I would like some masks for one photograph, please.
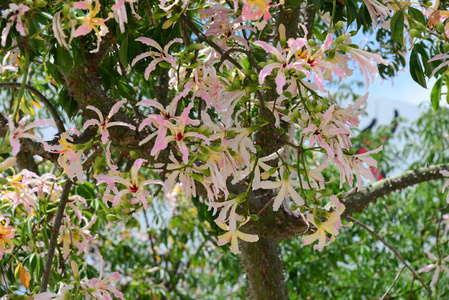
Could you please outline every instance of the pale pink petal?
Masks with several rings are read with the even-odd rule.
[[[76,37],[86,35],[92,30],[92,29],[93,28],[86,24],[82,24],[81,26],[77,28],[73,35],[73,37]]]

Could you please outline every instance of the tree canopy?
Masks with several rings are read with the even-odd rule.
[[[447,3],[364,0],[329,0],[291,1],[254,0],[234,1],[53,0],[17,0],[0,3],[0,98],[0,299],[226,299],[230,298],[277,299],[444,298],[448,291],[448,261],[449,197],[444,194],[449,184],[449,167],[447,163],[449,124],[447,107],[440,104],[449,100],[449,27]],[[431,109],[411,125],[401,126],[401,120],[373,131],[356,129],[370,100],[369,86],[377,76],[390,80],[405,66],[416,83],[428,89]],[[359,95],[351,87],[362,78],[365,91]],[[366,43],[358,43],[362,34],[374,37]],[[391,169],[402,170],[401,174],[386,178]],[[433,87],[427,86],[430,78],[437,79]],[[407,144],[404,151],[396,144]]]

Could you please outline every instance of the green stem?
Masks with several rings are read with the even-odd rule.
[[[19,92],[15,98],[14,109],[13,114],[13,118],[17,116],[19,109],[21,100],[24,94],[25,89],[27,80],[28,80],[29,68],[30,63],[29,59],[29,55],[28,51],[25,51],[24,73],[22,81]]]

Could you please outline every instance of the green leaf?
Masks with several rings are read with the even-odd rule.
[[[411,21],[415,20],[420,23],[425,24],[426,24],[426,21],[424,15],[423,16],[422,12],[415,8],[411,7],[409,7],[408,10],[408,12],[413,19]]]
[[[122,65],[126,68],[128,65],[128,58],[129,38],[129,34],[126,34],[124,37],[122,44],[120,45],[119,56],[119,60]]]
[[[89,182],[85,182],[85,183],[77,185],[77,193],[81,196],[86,199],[91,199],[95,198],[95,187]]]
[[[417,48],[414,47],[410,55],[410,72],[413,79],[416,82],[425,88],[427,88],[424,72],[421,62],[418,57],[418,52]]]
[[[440,77],[436,82],[431,92],[431,103],[434,110],[434,111],[438,110],[441,97],[441,91],[443,79],[443,77]]]
[[[73,60],[70,54],[65,48],[61,47],[57,47],[56,53],[55,56],[55,61],[57,66],[59,70],[63,75],[67,76],[73,67]]]
[[[427,50],[427,46],[424,45],[423,42],[419,42],[421,43],[415,44],[414,48],[421,56],[420,62],[421,62],[424,67],[424,74],[429,78],[433,70],[432,66],[428,63],[429,57]]]
[[[400,10],[399,9],[394,15],[391,20],[391,27],[392,37],[394,41],[404,47],[404,13]]]

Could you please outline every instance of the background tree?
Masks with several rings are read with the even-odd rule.
[[[2,109],[0,124],[2,163],[0,228],[1,296],[41,299],[68,298],[204,298],[251,297],[255,299],[350,297],[389,297],[443,297],[447,291],[438,273],[446,271],[447,203],[436,181],[449,175],[445,159],[447,152],[447,110],[439,107],[447,79],[448,22],[445,4],[365,1],[174,1],[88,0],[76,2],[29,0],[1,3]],[[396,168],[398,152],[383,139],[385,132],[367,138],[378,147],[357,154],[366,138],[355,139],[354,131],[369,95],[354,96],[354,103],[344,108],[339,105],[341,82],[360,70],[367,86],[378,75],[389,79],[405,64],[404,51],[410,49],[410,74],[417,83],[426,87],[427,78],[438,77],[430,96],[435,115],[422,117],[412,129],[404,129],[400,135],[427,147],[407,147],[407,155],[420,158],[411,171],[364,186],[362,177],[375,182],[375,168]],[[376,33],[376,39],[362,49],[351,40],[359,31]],[[340,93],[331,93],[332,82],[338,81]],[[244,269],[244,280],[239,267],[239,259]],[[395,233],[392,237],[385,232],[392,228]],[[51,126],[57,129],[55,136],[49,131]],[[397,247],[397,240],[408,240]]]

